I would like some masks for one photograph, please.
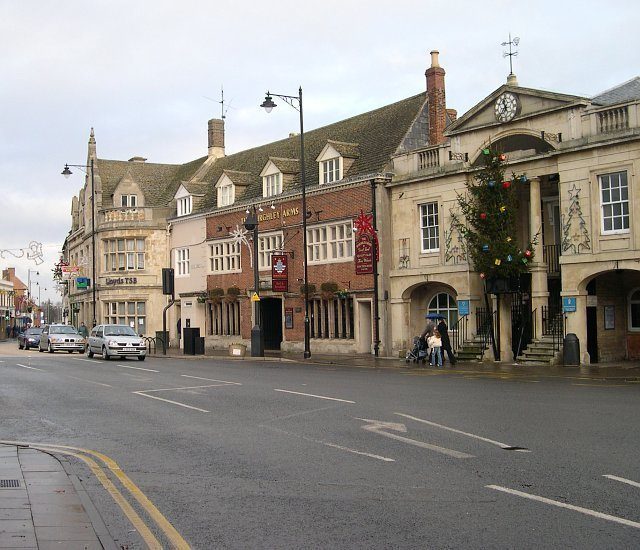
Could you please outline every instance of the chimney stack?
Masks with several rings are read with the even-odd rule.
[[[224,119],[210,119],[208,122],[208,157],[221,158],[225,156],[224,147],[225,147],[224,140]]]
[[[446,108],[445,87],[444,79],[445,75],[445,70],[439,66],[438,56],[439,52],[436,50],[430,52],[431,56],[431,67],[426,70],[425,74],[427,87],[428,107],[429,129],[429,145],[441,144],[444,140],[444,131],[446,124],[446,116],[447,112]]]

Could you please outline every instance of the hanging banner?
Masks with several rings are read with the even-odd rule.
[[[288,292],[288,257],[285,255],[274,255],[272,257],[272,290],[275,292]]]
[[[357,275],[369,274],[373,274],[373,244],[370,236],[363,233],[358,233],[355,245],[355,253],[354,257],[355,265],[355,271]]]

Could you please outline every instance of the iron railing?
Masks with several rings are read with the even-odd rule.
[[[543,260],[547,266],[547,274],[560,275],[560,263],[559,261],[561,249],[561,245],[555,244],[553,245],[544,245],[543,250]]]
[[[450,342],[454,353],[455,353],[464,346],[464,342],[468,339],[468,328],[469,314],[460,317],[449,330]]]
[[[563,312],[554,307],[542,306],[542,332],[543,336],[551,336],[553,341],[553,346],[555,351],[559,351],[565,335],[566,328],[565,317]]]
[[[476,334],[481,338],[482,350],[483,354],[492,344],[492,338],[495,339],[496,350],[499,356],[500,348],[500,343],[499,334],[497,334],[497,311],[490,312],[485,308],[478,307],[476,310]]]
[[[517,348],[514,349],[514,357],[519,357],[522,353],[522,351],[526,349],[531,342],[537,338],[537,319],[536,315],[537,309],[535,309],[528,314],[521,324],[518,339]]]

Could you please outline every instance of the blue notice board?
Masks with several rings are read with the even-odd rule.
[[[570,312],[576,312],[576,298],[574,297],[564,297],[562,298],[563,308],[563,312],[567,313]]]
[[[461,316],[467,315],[469,314],[470,302],[469,300],[459,300],[458,303],[458,315]]]

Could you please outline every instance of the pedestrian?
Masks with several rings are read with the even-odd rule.
[[[7,338],[10,338],[11,334],[11,325],[9,324],[7,324],[6,329],[6,334]]]
[[[424,344],[427,350],[426,360],[430,365],[431,361],[432,348],[429,342],[432,335],[435,329],[435,325],[432,320],[428,320],[426,326],[424,330],[419,337],[424,341]]]
[[[443,317],[437,325],[437,329],[440,335],[442,341],[443,361],[444,363],[444,351],[446,351],[451,365],[455,365],[456,359],[451,346],[446,320]]]
[[[431,366],[436,366],[439,368],[443,368],[441,350],[442,346],[442,342],[439,331],[435,330],[433,334],[429,339],[429,344],[432,349],[431,358]]]
[[[84,322],[81,322],[80,326],[78,329],[78,333],[85,338],[87,338],[89,333],[87,328]]]

